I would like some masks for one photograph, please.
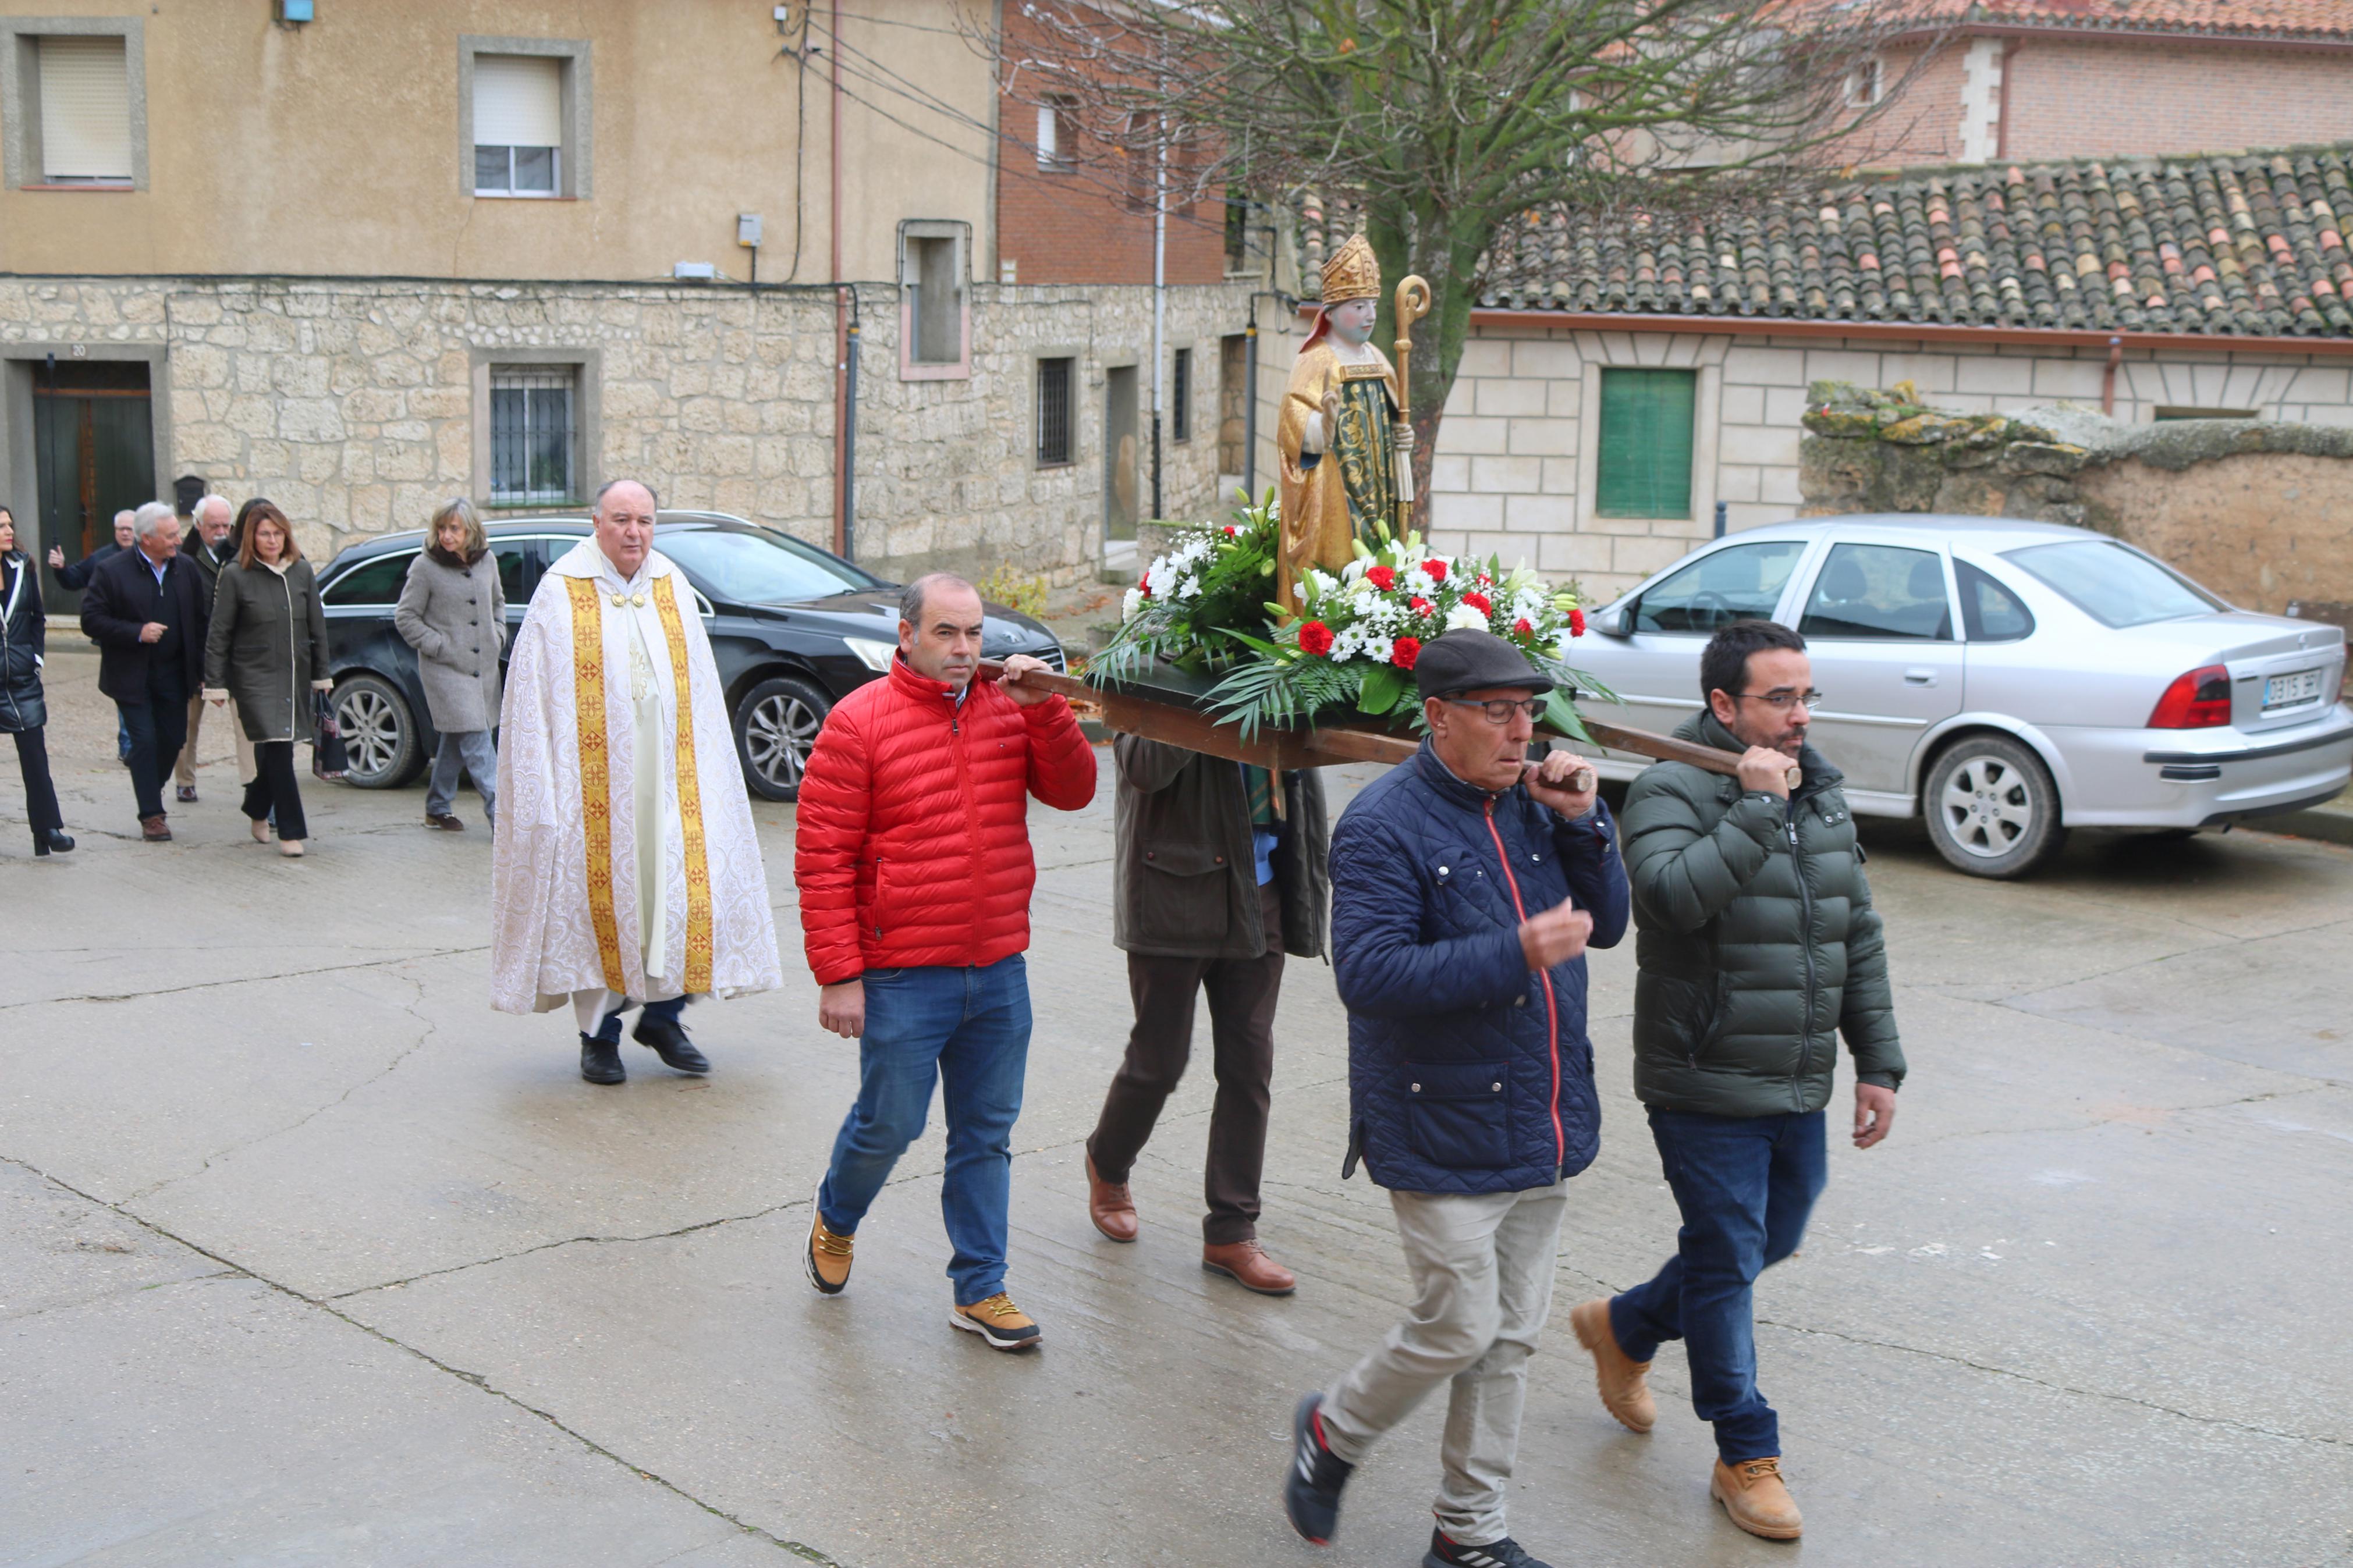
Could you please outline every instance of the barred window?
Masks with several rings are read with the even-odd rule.
[[[1036,429],[1037,464],[1041,467],[1065,465],[1072,462],[1072,358],[1047,358],[1038,361]]]
[[[1174,350],[1171,382],[1171,439],[1175,442],[1187,442],[1190,437],[1190,405],[1192,392],[1192,353],[1187,347]]]
[[[570,366],[492,367],[491,371],[491,503],[495,505],[533,505],[573,502],[578,499],[575,417],[577,369]]]

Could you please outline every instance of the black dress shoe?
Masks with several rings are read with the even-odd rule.
[[[54,852],[62,853],[73,851],[76,841],[59,827],[47,830],[34,830],[35,853],[37,857],[45,857]]]
[[[581,1075],[586,1081],[601,1085],[617,1085],[626,1081],[626,1071],[621,1060],[617,1039],[607,1040],[583,1033],[581,1038]]]
[[[682,1073],[702,1075],[711,1072],[711,1063],[691,1042],[684,1028],[675,1021],[642,1015],[633,1031],[634,1040],[656,1051],[665,1065]]]

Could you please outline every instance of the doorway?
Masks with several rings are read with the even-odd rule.
[[[1219,475],[1238,478],[1244,472],[1247,424],[1247,341],[1244,334],[1229,334],[1220,340],[1219,419],[1218,471]]]
[[[1103,425],[1105,458],[1104,521],[1106,540],[1113,542],[1134,542],[1139,513],[1138,370],[1134,365],[1106,369]]]
[[[51,362],[31,365],[39,532],[44,563],[49,545],[60,546],[69,565],[112,542],[114,513],[156,500],[150,370],[144,362],[97,361],[61,364]],[[79,595],[57,584],[52,574],[43,585],[52,613],[78,608]]]

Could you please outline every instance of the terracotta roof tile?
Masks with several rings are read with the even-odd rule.
[[[2353,209],[2353,143],[2242,155],[2027,163],[1915,171],[1890,179],[1836,183],[1807,195],[1732,205],[1704,214],[1584,214],[1536,209],[1507,225],[1484,260],[1482,307],[1630,315],[1725,316],[2224,335],[2353,337],[2353,257],[2346,237]],[[1307,195],[1297,203],[1304,258],[1311,274],[1334,241],[1360,226],[1356,214]]]
[[[1980,26],[2076,30],[2159,32],[2237,37],[2353,39],[2353,0],[1915,0],[1906,16],[1917,15],[1924,25],[1940,26]]]

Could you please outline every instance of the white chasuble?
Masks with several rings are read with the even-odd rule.
[[[512,648],[502,706],[492,894],[492,1005],[506,1012],[544,1011],[575,1000],[582,1013],[688,994],[733,995],[779,987],[783,982],[765,877],[717,670],[690,584],[670,562],[650,551],[636,574],[625,580],[590,539],[565,553],[543,577]]]

